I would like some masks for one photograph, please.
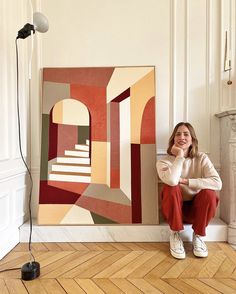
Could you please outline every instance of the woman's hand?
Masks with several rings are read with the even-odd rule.
[[[179,147],[178,147],[175,145],[173,145],[171,149],[171,153],[175,156],[185,157],[184,156],[184,150]]]
[[[189,185],[189,183],[188,179],[184,179],[180,178],[179,182],[180,184]]]

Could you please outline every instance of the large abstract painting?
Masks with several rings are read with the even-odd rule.
[[[38,224],[158,224],[158,202],[156,182],[157,178],[155,165],[156,161],[155,120],[155,68],[151,66],[141,67],[112,67],[90,68],[43,68],[43,77],[41,157],[39,200]]]

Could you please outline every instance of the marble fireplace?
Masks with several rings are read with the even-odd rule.
[[[229,109],[231,110],[224,111],[216,115],[220,120],[220,128],[221,144],[220,148],[221,160],[221,176],[223,184],[221,195],[220,217],[228,226],[228,242],[236,248],[236,109]]]

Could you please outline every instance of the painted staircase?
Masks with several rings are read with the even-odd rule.
[[[63,157],[58,157],[50,161],[48,171],[49,169],[48,179],[54,181],[76,182],[89,183],[91,182],[91,169],[89,153],[89,140],[86,140],[86,144],[75,144],[75,150],[65,150]]]

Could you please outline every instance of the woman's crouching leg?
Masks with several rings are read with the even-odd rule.
[[[194,197],[193,204],[193,213],[194,215],[193,226],[192,226],[195,233],[196,234],[201,236],[205,236],[206,234],[206,228],[210,221],[215,215],[217,206],[219,201],[219,199],[217,196],[215,191],[208,189],[203,189]]]
[[[179,185],[175,186],[170,186],[165,184],[162,191],[162,212],[164,217],[168,223],[172,231],[179,231],[184,229],[183,225],[182,208],[183,202],[181,190]]]

